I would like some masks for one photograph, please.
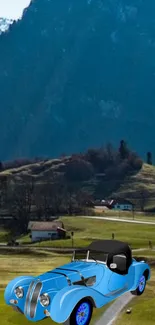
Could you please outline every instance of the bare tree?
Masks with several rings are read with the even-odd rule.
[[[6,205],[7,197],[8,181],[8,177],[4,175],[1,175],[0,178],[0,209],[5,209]]]
[[[144,188],[142,188],[139,193],[139,201],[138,199],[140,207],[140,208],[142,212],[143,212],[149,199],[149,195],[148,191]]]
[[[152,153],[151,152],[147,152],[147,164],[152,165]]]
[[[17,233],[23,233],[27,231],[28,223],[31,217],[31,211],[33,199],[34,183],[33,179],[32,177],[27,180],[23,181],[14,181],[10,187],[9,185],[7,201],[8,211],[10,215],[11,215],[13,219],[11,223],[12,230]]]
[[[47,220],[48,219],[50,215],[56,215],[60,214],[63,209],[65,202],[65,186],[63,178],[53,175],[53,177],[51,177],[42,183],[40,184],[36,184],[34,194],[34,200],[36,207],[37,214],[38,218],[43,217]]]

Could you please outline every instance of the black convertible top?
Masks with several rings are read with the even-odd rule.
[[[117,240],[95,240],[97,241],[93,241],[87,248],[88,250],[93,251],[103,252],[109,254],[118,254],[123,253],[130,257],[131,257],[131,250],[128,244]]]

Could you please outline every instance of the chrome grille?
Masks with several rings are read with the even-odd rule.
[[[39,294],[42,287],[42,283],[40,282],[39,281],[36,285],[35,289],[34,290],[30,304],[30,316],[32,319],[35,315],[37,304]]]
[[[35,281],[32,281],[29,287],[26,298],[24,313],[32,318],[34,318],[36,310],[38,298],[40,291],[42,287],[42,283],[40,282],[35,283]]]
[[[27,314],[28,314],[28,309],[30,296],[33,286],[35,282],[33,281],[32,281],[29,287],[26,298],[25,306],[24,313]]]

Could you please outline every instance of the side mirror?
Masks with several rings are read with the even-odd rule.
[[[110,266],[111,269],[116,269],[117,268],[117,264],[115,263],[111,263]]]

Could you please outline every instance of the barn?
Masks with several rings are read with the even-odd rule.
[[[63,222],[58,220],[54,220],[56,221],[40,221],[42,222],[36,221],[32,222],[34,221],[29,222],[28,229],[31,233],[31,241],[34,242],[44,240],[48,240],[61,239],[66,237],[66,230],[65,230]]]

